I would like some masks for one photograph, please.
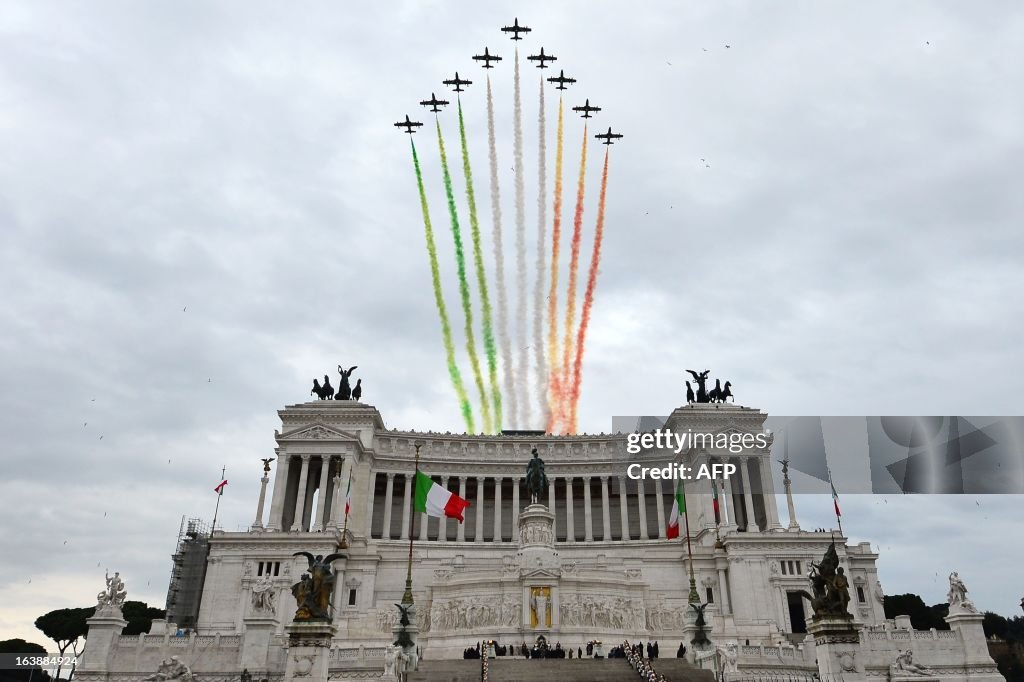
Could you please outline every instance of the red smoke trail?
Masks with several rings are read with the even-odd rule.
[[[587,146],[587,127],[585,123],[583,134],[577,192],[568,280],[565,321],[565,331],[563,343],[563,358],[560,369],[561,370],[559,400],[557,405],[558,421],[562,423],[564,434],[569,425],[567,421],[569,410],[569,392],[572,375],[570,362],[572,358],[573,344],[573,332],[575,328],[576,293],[581,242],[584,205]]]
[[[550,283],[548,299],[548,334],[547,345],[548,367],[548,402],[546,431],[553,434],[555,425],[555,411],[560,393],[560,369],[558,364],[557,311],[562,200],[563,134],[563,116],[564,106],[563,99],[560,98],[557,128],[557,132],[552,237],[551,266]]]
[[[590,315],[597,281],[604,227],[606,191],[607,187],[610,149],[606,149],[602,175],[594,241],[580,324],[577,335],[573,377],[569,399],[568,431],[575,434],[577,426],[577,410],[580,393],[582,361],[585,349],[585,339],[590,319]]]

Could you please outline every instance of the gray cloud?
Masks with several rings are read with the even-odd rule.
[[[580,424],[588,431],[608,430],[612,414],[664,413],[682,400],[681,368],[698,363],[731,378],[740,401],[776,414],[1012,414],[1021,412],[1019,289],[1021,110],[1023,12],[1014,4],[882,3],[780,7],[725,3],[702,7],[524,3],[499,7],[437,3],[313,5],[300,12],[266,4],[59,4],[10,3],[0,11],[0,222],[3,226],[0,423],[7,438],[0,547],[0,635],[35,638],[30,620],[50,608],[89,602],[105,566],[124,571],[132,595],[161,603],[180,516],[212,514],[212,487],[225,463],[231,483],[221,511],[226,529],[251,523],[261,457],[271,450],[277,408],[305,399],[310,380],[342,361],[360,365],[367,395],[393,427],[442,430],[462,428],[443,363],[407,143],[389,124],[408,111],[430,124],[415,104],[455,70],[477,81],[464,98],[477,186],[486,174],[482,73],[468,58],[485,44],[512,56],[497,27],[516,14],[535,28],[528,47],[544,45],[579,82],[566,104],[586,95],[605,108],[595,126],[612,124],[628,136],[612,150],[608,229],[586,365]],[[995,501],[983,535],[955,504],[907,497],[896,525],[867,498],[857,532],[883,546],[880,566],[887,591],[928,591],[908,553],[925,536],[939,576],[958,568],[986,608],[1015,612],[1014,578],[999,571],[1024,559],[990,540],[1019,530],[1011,497]],[[432,134],[419,135],[451,312],[458,320],[450,244]],[[505,196],[511,196],[511,68],[494,72]],[[567,126],[567,205],[576,173],[579,121]],[[600,150],[593,149],[586,215],[591,230]],[[524,71],[527,111],[536,95],[536,71]],[[456,146],[454,115],[441,117],[450,149]],[[535,130],[527,124],[527,159],[535,148]],[[526,187],[536,186],[528,161]]]

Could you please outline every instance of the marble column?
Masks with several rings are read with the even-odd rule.
[[[386,484],[385,503],[382,534],[382,539],[391,539],[391,528],[393,497],[393,486],[395,473],[389,471],[386,475]]]
[[[291,530],[293,532],[303,530],[304,503],[306,498],[305,491],[307,483],[310,455],[301,455],[301,467],[300,474],[296,496],[296,503],[294,513],[294,518]]]
[[[512,521],[511,525],[513,538],[517,537],[518,529],[518,522],[520,507],[520,495],[521,479],[517,478],[513,478],[512,497]]]
[[[640,525],[640,540],[648,540],[649,538],[647,523],[645,498],[644,493],[644,479],[641,478],[636,480],[639,517]]]
[[[403,506],[402,528],[400,538],[403,540],[409,540],[411,513],[411,501],[412,479],[411,475],[406,474],[404,483]]]
[[[664,538],[667,531],[664,512],[664,502],[662,480],[660,479],[655,479],[655,493],[657,501],[656,511],[658,524],[658,538]]]
[[[552,519],[553,529],[557,518],[556,511],[556,479],[552,477],[549,477],[548,488],[548,511],[556,517]],[[540,502],[539,498],[537,502]]]
[[[619,476],[619,483],[620,520],[621,523],[620,540],[630,540],[628,510],[628,504],[627,487],[628,479],[624,476]]]
[[[724,502],[723,513],[723,525],[730,526],[735,526],[737,523],[737,518],[733,507],[734,501],[733,494],[732,477],[722,479],[721,484],[722,498],[721,502]],[[730,460],[723,460],[728,464]]]
[[[781,528],[774,489],[774,485],[771,470],[771,461],[770,457],[765,457],[758,460],[759,467],[761,474],[761,489],[762,487],[767,526],[768,530]]]
[[[311,530],[316,531],[322,531],[326,524],[325,512],[328,495],[328,478],[330,462],[329,456],[321,456],[321,468],[318,483],[319,492],[316,513],[311,526]]]
[[[565,477],[566,491],[566,514],[567,536],[567,542],[571,543],[575,542],[574,512],[573,503],[573,477]]]
[[[609,487],[609,476],[601,476],[602,504],[602,519],[603,523],[602,532],[602,539],[605,541],[611,541],[610,518]]]
[[[278,464],[275,475],[275,483],[272,497],[270,515],[267,527],[268,530],[281,531],[283,524],[283,510],[289,474],[289,466],[292,456],[284,455],[278,455]]]
[[[759,532],[753,505],[753,496],[748,467],[748,460],[744,458],[740,460],[740,466],[743,494],[747,519],[747,532]]]
[[[585,535],[585,542],[593,542],[593,528],[591,491],[590,487],[591,477],[583,476],[584,492]]]
[[[269,476],[266,472],[260,480],[261,484],[258,501],[256,517],[252,527],[254,529],[263,529],[263,520],[266,491],[269,480]]]
[[[503,479],[500,477],[495,477],[495,483],[494,506],[494,523],[493,542],[502,542],[501,519],[502,490],[501,489]]]
[[[722,615],[730,615],[732,611],[731,610],[728,585],[726,575],[726,569],[720,566],[717,570],[719,579],[719,591],[722,604]]]
[[[465,542],[465,522],[457,524],[457,535],[456,542]],[[459,476],[459,497],[466,499],[466,477]]]
[[[474,542],[484,542],[483,521],[484,482],[484,477],[477,477],[477,491],[475,533]]]
[[[331,512],[331,521],[332,527],[336,529],[347,530],[346,525],[347,522],[345,512],[346,496],[349,490],[350,478],[352,476],[353,462],[351,457],[341,458],[337,474],[335,478],[335,483],[333,500]]]
[[[443,517],[439,519],[439,533],[438,540],[441,542],[447,542],[448,538],[448,517]],[[449,480],[449,476],[443,476],[441,479],[441,487],[448,491]]]

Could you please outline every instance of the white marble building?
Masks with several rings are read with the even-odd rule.
[[[338,642],[376,648],[388,642],[405,582],[411,522],[415,521],[413,585],[421,628],[420,643],[428,657],[454,657],[483,635],[505,642],[533,641],[538,633],[573,646],[588,640],[657,639],[673,651],[681,639],[689,586],[685,543],[665,539],[674,483],[628,480],[625,467],[633,461],[666,462],[664,453],[626,454],[624,435],[565,436],[525,435],[477,436],[388,430],[375,407],[347,401],[316,401],[281,409],[282,430],[275,434],[278,457],[269,508],[261,501],[250,533],[214,533],[197,629],[200,636],[242,633],[252,612],[251,590],[268,573],[276,594],[276,633],[281,634],[295,607],[289,589],[305,565],[292,552],[329,553],[337,549],[344,528],[344,486],[352,475],[353,499],[347,524],[348,558],[336,563],[340,577],[334,600]],[[734,454],[712,451],[687,452],[674,459],[692,466],[710,460],[736,463],[739,472],[725,483],[718,548],[709,481],[688,481],[687,486],[694,574],[716,635],[755,645],[777,643],[788,633],[803,633],[811,609],[796,593],[806,588],[809,563],[820,559],[832,538],[828,533],[805,532],[791,518],[780,522],[768,448]],[[517,517],[526,504],[521,486],[530,452],[535,446],[545,461],[550,484],[545,504],[555,515],[551,556],[523,565]],[[878,625],[884,620],[874,555],[867,543],[847,547],[840,540],[839,555],[852,585],[851,611],[859,624]],[[667,427],[680,431],[761,433],[765,413],[732,405],[692,405],[674,410]],[[470,502],[465,522],[411,517],[411,487],[416,443],[420,442],[420,469]],[[549,595],[544,623],[537,623],[529,603],[535,587]]]
[[[730,679],[782,673],[809,680],[814,672],[833,679],[910,678],[922,682],[997,682],[1002,679],[987,651],[979,612],[951,597],[950,631],[913,631],[907,618],[885,621],[874,555],[867,542],[849,546],[836,534],[838,556],[850,582],[853,629],[836,634],[811,618],[810,607],[797,593],[807,588],[810,561],[820,561],[834,535],[801,530],[787,494],[788,519],[779,520],[768,445],[735,453],[714,450],[628,455],[626,435],[547,436],[539,433],[481,436],[388,430],[375,407],[348,401],[316,401],[281,409],[282,430],[275,433],[277,466],[267,509],[269,475],[264,477],[250,531],[212,533],[196,629],[182,637],[160,620],[147,635],[123,636],[120,611],[104,606],[89,622],[88,646],[77,676],[85,682],[139,682],[159,668],[185,665],[202,680],[235,680],[244,668],[257,680],[279,681],[295,673],[287,629],[297,608],[290,591],[307,564],[293,553],[333,554],[347,538],[346,558],[335,561],[337,581],[323,677],[334,681],[380,678],[406,582],[410,527],[414,524],[412,580],[422,654],[428,660],[460,658],[463,649],[485,638],[509,644],[535,641],[537,636],[575,648],[595,639],[608,643],[657,640],[667,658],[693,631],[687,617],[690,569],[684,538],[665,538],[674,487],[670,481],[634,481],[625,476],[628,464],[731,462],[738,467],[721,492],[721,525],[716,529],[709,480],[686,482],[695,585],[706,608],[717,663]],[[762,434],[765,413],[734,405],[691,405],[674,410],[665,428],[715,434]],[[463,524],[411,513],[411,488],[416,444],[420,444],[420,470],[472,502]],[[550,485],[542,506],[529,506],[521,486],[532,447],[544,458]],[[929,673],[908,673],[894,662],[911,647]],[[344,519],[344,490],[352,477],[351,515]]]

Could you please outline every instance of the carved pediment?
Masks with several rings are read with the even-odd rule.
[[[278,436],[278,441],[327,441],[358,442],[358,438],[352,434],[344,431],[339,430],[327,425],[318,423],[304,426],[285,432]]]
[[[552,579],[560,577],[560,573],[547,568],[539,567],[540,568],[524,569],[520,575],[524,578],[552,578]]]

